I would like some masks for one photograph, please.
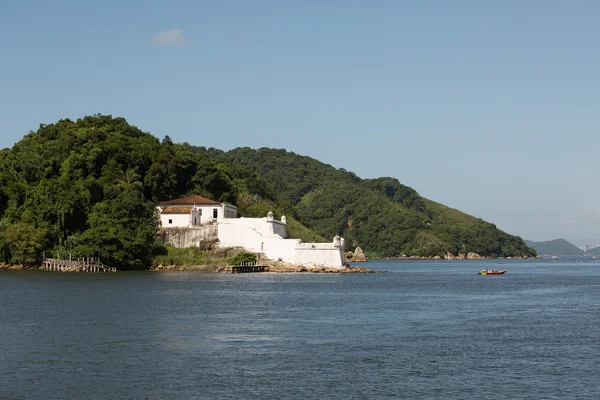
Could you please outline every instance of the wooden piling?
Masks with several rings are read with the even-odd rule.
[[[51,271],[74,272],[116,272],[116,268],[112,267],[108,267],[101,263],[100,259],[96,257],[85,257],[82,259],[73,260],[71,255],[68,260],[45,258],[43,264],[45,269]]]

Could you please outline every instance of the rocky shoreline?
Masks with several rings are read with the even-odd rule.
[[[267,265],[264,272],[279,273],[373,273],[376,271],[366,268],[358,267],[347,264],[349,262],[366,262],[367,258],[359,247],[353,252],[349,252],[345,254],[346,263],[343,268],[337,268],[322,266],[299,266],[279,261],[262,261]],[[222,273],[226,272],[227,263],[214,263],[216,264],[186,266],[170,265],[161,265],[150,267],[148,271],[158,272],[159,271],[192,271],[210,273]],[[371,260],[427,260],[431,261],[446,260],[480,260],[493,259],[490,257],[482,256],[476,253],[470,252],[456,255],[447,252],[444,256],[433,256],[429,257],[417,256],[406,256],[379,258]],[[32,267],[20,265],[12,265],[0,263],[0,270],[33,270],[42,269],[39,267]],[[497,257],[494,259],[530,259],[539,257],[516,256],[514,257]]]
[[[0,270],[33,270],[38,268],[36,267],[29,267],[18,264],[14,265],[4,264],[6,263],[0,263]]]
[[[365,273],[374,273],[375,271],[365,268],[351,266],[347,264],[342,268],[337,268],[321,266],[297,266],[281,262],[275,262],[270,264],[265,268],[265,272],[278,273]],[[178,266],[176,265],[161,265],[149,268],[147,271],[158,272],[163,271],[167,272],[172,271],[190,271],[210,273],[224,273],[227,266],[226,264],[212,264],[210,265]],[[42,267],[30,267],[19,265],[0,264],[0,270],[42,270]]]
[[[347,264],[342,268],[337,268],[322,266],[299,266],[281,262],[274,262],[267,265],[264,272],[271,273],[373,273],[376,271],[366,268],[351,266]],[[226,265],[204,265],[188,266],[160,265],[149,269],[151,271],[191,271],[215,273],[226,273]]]
[[[530,257],[526,256],[502,257],[496,257],[482,256],[476,253],[471,252],[467,253],[459,253],[458,255],[454,255],[451,253],[447,253],[443,256],[439,256],[439,255],[427,257],[428,256],[406,256],[392,257],[378,258],[378,260],[475,260],[498,259],[531,259],[540,258],[540,256]]]

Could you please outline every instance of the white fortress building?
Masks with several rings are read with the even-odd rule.
[[[336,235],[331,243],[303,243],[298,239],[288,239],[286,231],[286,217],[282,216],[280,221],[274,219],[274,214],[270,211],[265,218],[237,218],[237,208],[231,204],[220,203],[197,195],[163,202],[157,205],[156,210],[160,226],[163,243],[176,247],[202,246],[205,242],[216,242],[218,247],[241,247],[248,251],[257,253],[270,259],[284,261],[295,265],[320,266],[343,268],[344,252],[344,239]]]

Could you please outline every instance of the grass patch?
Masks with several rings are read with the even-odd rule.
[[[186,266],[203,265],[215,263],[216,260],[207,260],[208,252],[197,247],[181,248],[175,248],[167,246],[167,254],[157,255],[153,257],[153,266],[163,265]]]
[[[325,243],[330,241],[327,240],[292,217],[287,218],[286,230],[288,238],[300,239],[306,243]]]

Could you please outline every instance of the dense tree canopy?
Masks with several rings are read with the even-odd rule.
[[[0,261],[34,265],[40,262],[43,252],[67,252],[75,256],[98,256],[107,264],[122,268],[143,268],[148,266],[156,233],[153,212],[153,203],[196,193],[217,200],[243,204],[242,211],[263,201],[275,205],[275,194],[253,171],[216,160],[188,144],[174,144],[168,136],[161,140],[130,125],[122,118],[97,115],[73,121],[66,119],[50,125],[41,125],[37,131],[29,133],[11,149],[0,151]]]
[[[402,184],[395,178],[361,179],[353,173],[324,164],[316,160],[283,150],[264,148],[257,150],[246,148],[238,148],[228,152],[208,151],[213,157],[252,169],[274,187],[282,203],[305,225],[326,238],[339,234],[346,238],[348,247],[360,246],[371,256],[389,257],[405,255],[433,256],[450,252],[454,254],[473,252],[487,256],[514,256],[535,255],[535,250],[526,246],[522,239],[498,230],[494,225],[421,197],[415,190]]]
[[[450,252],[474,251],[484,255],[524,255],[533,253],[520,238],[506,234],[490,224],[420,197],[417,192],[392,178],[361,179],[354,174],[284,150],[239,148],[229,152],[183,144],[175,144],[168,136],[161,140],[130,125],[124,119],[96,114],[74,121],[67,119],[48,125],[41,125],[36,132],[31,132],[11,148],[0,151],[0,261],[33,265],[40,263],[43,252],[68,252],[76,256],[100,256],[104,263],[120,268],[144,268],[149,265],[156,233],[153,209],[155,202],[195,194],[236,204],[241,215],[263,217],[269,210],[288,215],[288,234],[306,241],[330,240],[336,234],[345,235],[349,248],[360,244],[370,255],[391,256],[405,254],[432,255]]]

